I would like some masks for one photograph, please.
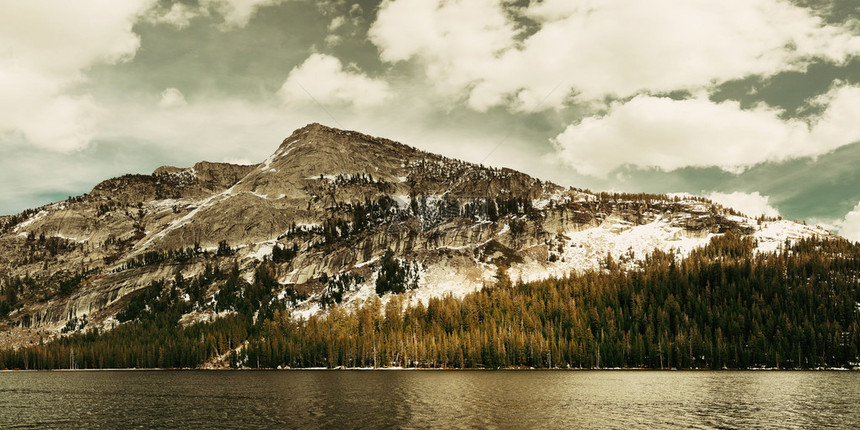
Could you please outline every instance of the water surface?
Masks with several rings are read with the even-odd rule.
[[[623,371],[98,371],[80,372],[0,372],[0,428],[127,428],[132,427],[213,428],[646,428],[860,428],[860,372],[677,372]]]

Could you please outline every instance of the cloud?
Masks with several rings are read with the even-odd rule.
[[[729,101],[718,103],[703,98],[681,100],[641,95],[626,102],[612,104],[603,117],[590,117],[568,127],[553,140],[561,160],[583,174],[604,177],[617,168],[629,166],[670,171],[685,167],[717,167],[729,172],[739,173],[751,166],[770,161],[776,162],[825,154],[840,147],[860,140],[860,129],[852,119],[860,116],[860,87],[845,86],[834,89],[819,100],[828,106],[812,124],[796,119],[781,119],[781,111],[764,106],[743,110],[737,102]]]
[[[327,28],[328,33],[324,40],[328,46],[333,47],[341,44],[346,40],[362,40],[363,36],[359,34],[365,31],[365,24],[364,11],[360,4],[354,3],[347,10],[345,2],[331,2],[329,3],[318,3],[319,10],[325,15],[338,14],[330,22]]]
[[[18,135],[37,147],[66,152],[85,148],[96,133],[96,126],[104,112],[90,95],[72,92],[74,86],[84,80],[83,72],[93,64],[123,62],[134,56],[140,44],[139,36],[131,29],[138,16],[150,7],[149,0],[134,0],[119,2],[108,0],[85,0],[73,2],[55,2],[32,0],[10,0],[4,4],[5,13],[0,14],[0,90],[4,100],[0,107],[0,135]]]
[[[497,63],[496,53],[511,48],[516,32],[514,25],[508,19],[499,2],[491,0],[448,1],[418,0],[384,1],[378,10],[377,17],[368,32],[369,39],[379,47],[381,60],[388,62],[398,62],[416,58],[424,65],[426,74],[437,90],[450,97],[460,98],[464,94],[469,95],[468,87],[482,78],[493,64]]]
[[[856,206],[841,218],[810,218],[803,223],[807,222],[811,225],[815,225],[837,234],[853,242],[860,242],[860,201]],[[763,202],[756,202],[757,199],[751,199],[753,207]],[[726,204],[709,196],[707,197],[721,204],[726,205]],[[745,204],[743,196],[740,197],[740,204]],[[765,201],[762,203],[767,204],[767,197],[764,197]],[[732,206],[739,210],[739,207]]]
[[[334,18],[333,18],[329,25],[328,26],[328,31],[330,32],[335,31],[341,27],[346,23],[346,17],[342,16],[338,16]]]
[[[854,209],[847,214],[839,225],[839,231],[840,235],[849,240],[857,242],[860,241],[860,202],[854,208]]]
[[[277,5],[283,3],[288,0],[201,0],[199,4],[203,13],[208,13],[212,11],[222,16],[224,21],[221,27],[224,30],[245,27],[250,21],[259,9],[263,7]]]
[[[232,164],[241,165],[254,165],[259,163],[257,162],[253,162],[246,158],[231,157],[227,157],[223,159],[223,162]]]
[[[171,87],[164,90],[161,94],[161,98],[158,105],[163,108],[171,108],[185,106],[187,105],[185,98],[181,91],[176,88]]]
[[[343,41],[343,37],[340,35],[335,33],[345,25],[347,21],[346,17],[342,16],[336,16],[329,24],[327,29],[328,33],[324,40],[328,46],[337,46]]]
[[[293,114],[285,111],[280,106],[254,103],[239,98],[214,98],[196,99],[193,103],[177,108],[152,109],[151,105],[143,104],[114,105],[98,137],[98,141],[113,142],[125,142],[128,147],[139,145],[154,145],[165,150],[171,157],[182,158],[190,162],[202,160],[217,160],[229,158],[264,160],[290,132],[310,121],[298,113]]]
[[[860,140],[860,128],[857,124],[857,119],[860,115],[860,86],[844,85],[838,82],[827,93],[815,99],[812,103],[827,107],[817,120],[814,131],[813,140],[824,143],[825,148],[833,149],[844,144]]]
[[[75,79],[52,75],[43,69],[21,64],[11,66],[0,62],[0,92],[4,99],[0,106],[0,135],[18,135],[34,146],[64,152],[74,151],[87,146],[96,132],[96,124],[102,112],[90,95],[68,95],[65,90]]]
[[[209,16],[214,14],[219,16],[224,20],[216,26],[221,30],[227,31],[246,27],[259,9],[269,6],[275,6],[290,0],[200,0],[197,8],[181,3],[174,3],[168,9],[155,4],[147,11],[145,19],[149,22],[155,24],[163,24],[172,26],[178,29],[188,28],[192,19],[201,16]]]
[[[169,9],[166,9],[155,6],[150,9],[146,15],[147,20],[154,24],[164,24],[172,26],[178,29],[184,29],[190,25],[191,20],[200,15],[198,11],[182,3],[173,3]]]
[[[329,34],[325,37],[324,41],[328,47],[334,47],[341,44],[343,41],[343,37],[339,35],[335,34]]]
[[[763,196],[758,192],[749,193],[741,192],[726,193],[714,192],[705,196],[709,199],[723,206],[732,208],[750,217],[757,217],[763,215],[767,217],[775,218],[780,216],[780,212],[769,204],[770,196]]]
[[[86,148],[99,134],[107,110],[91,95],[80,89],[87,79],[86,71],[96,64],[114,64],[132,60],[142,43],[132,27],[140,20],[170,25],[180,28],[189,25],[190,20],[199,14],[211,10],[224,16],[226,28],[245,25],[260,7],[279,3],[284,0],[244,1],[204,0],[198,9],[177,3],[163,9],[153,0],[131,0],[118,2],[109,0],[84,0],[73,2],[57,2],[42,0],[11,0],[5,4],[7,13],[0,14],[0,94],[4,95],[0,108],[0,135],[5,139],[20,139],[40,148],[68,153]],[[167,90],[159,103],[161,107],[181,106],[184,99],[180,93]]]
[[[285,103],[289,104],[309,102],[311,97],[316,101],[324,105],[353,106],[357,108],[365,108],[381,105],[393,96],[388,84],[382,80],[370,78],[353,66],[345,68],[338,58],[328,55],[315,53],[289,73],[278,94]]]
[[[625,98],[642,93],[663,93],[681,89],[696,90],[752,75],[770,76],[782,71],[803,69],[812,57],[840,63],[860,52],[860,39],[848,29],[827,24],[809,10],[781,0],[658,0],[643,2],[624,0],[544,0],[519,9],[506,7],[502,0],[387,0],[380,6],[377,17],[368,33],[371,41],[379,47],[383,62],[417,61],[436,90],[477,110],[503,105],[526,111],[536,111],[549,107],[560,108],[570,101],[571,94],[583,103],[608,97]],[[523,33],[516,24],[525,16],[537,23],[537,30],[531,34]]]

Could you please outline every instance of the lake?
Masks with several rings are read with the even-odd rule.
[[[649,428],[860,428],[860,372],[740,371],[392,371],[291,371],[100,371],[0,372],[0,428],[127,428],[131,427],[212,428]]]

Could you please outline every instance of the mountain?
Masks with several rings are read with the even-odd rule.
[[[562,187],[512,170],[487,167],[432,154],[387,139],[312,124],[295,131],[263,162],[253,166],[200,162],[189,168],[162,166],[149,175],[128,175],[103,181],[87,194],[0,219],[0,348],[15,348],[95,330],[104,333],[134,318],[142,309],[153,310],[163,285],[172,285],[173,293],[187,304],[177,321],[184,326],[243,312],[232,303],[238,278],[252,284],[265,266],[267,306],[281,305],[297,321],[335,306],[350,308],[380,297],[426,304],[431,297],[462,296],[503,279],[531,281],[614,268],[630,271],[641,270],[653,251],[667,252],[679,259],[708,244],[715,237],[729,236],[751,239],[756,255],[778,251],[804,238],[839,239],[824,229],[779,219],[751,218],[702,198],[664,195],[604,193]]]

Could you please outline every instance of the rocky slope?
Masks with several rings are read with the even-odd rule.
[[[386,139],[312,124],[294,132],[262,163],[251,166],[201,162],[190,168],[160,167],[151,175],[128,175],[101,182],[88,194],[0,219],[0,315],[0,347],[15,347],[76,330],[108,329],[118,324],[115,314],[127,304],[129,295],[155,281],[194,277],[214,266],[227,270],[235,265],[249,279],[261,260],[272,261],[280,290],[276,300],[286,300],[297,318],[316,312],[336,293],[338,302],[359,303],[376,295],[375,287],[382,263],[394,261],[403,271],[408,301],[472,291],[505,275],[514,280],[530,280],[616,265],[634,271],[654,248],[683,255],[718,234],[754,235],[762,252],[774,252],[786,241],[809,236],[831,236],[826,230],[782,220],[754,220],[700,198],[598,193],[561,187],[509,169],[488,168],[421,151]],[[215,316],[216,290],[207,291],[207,303],[181,319],[186,323]]]

